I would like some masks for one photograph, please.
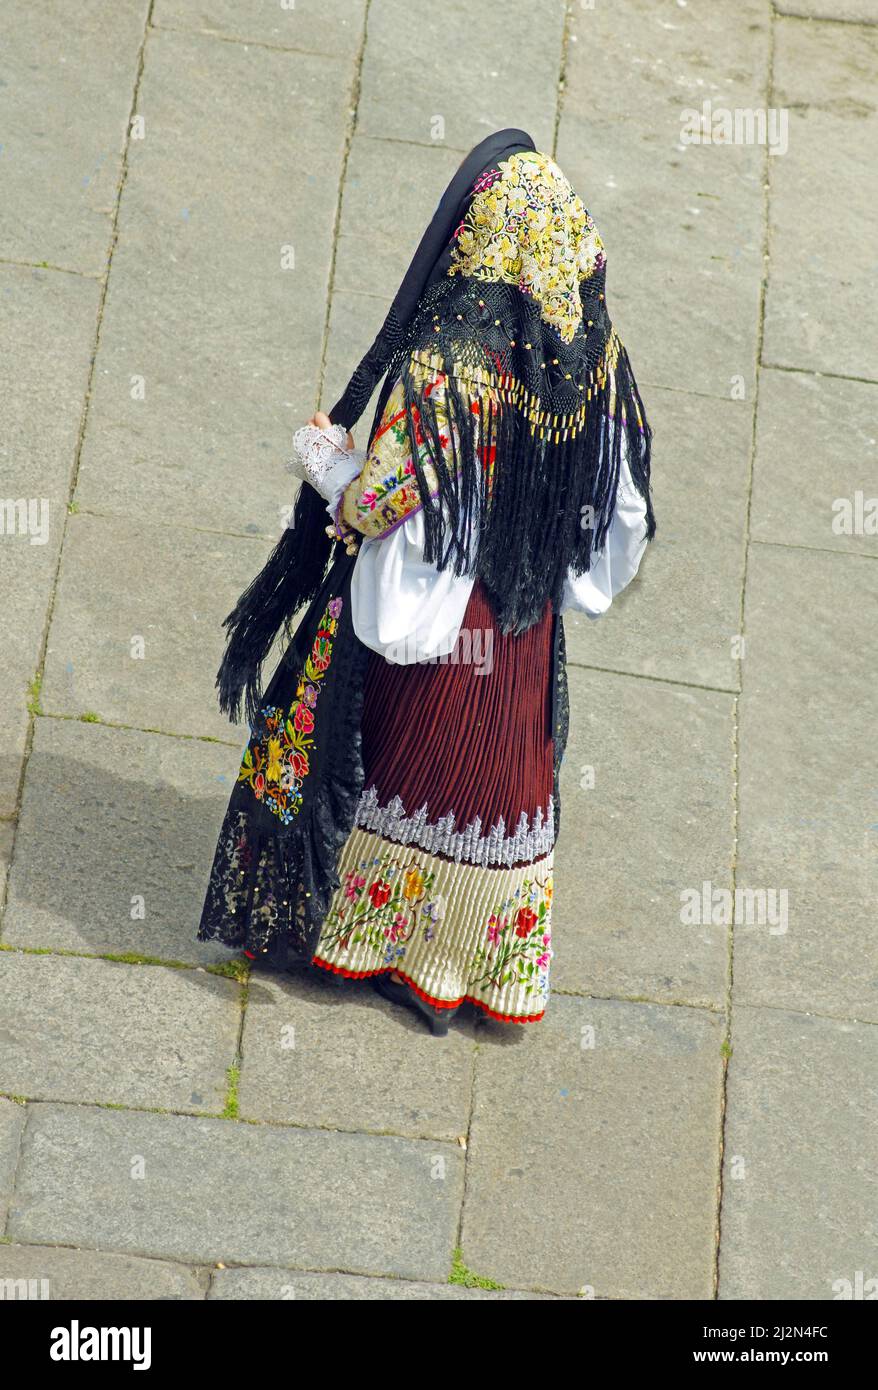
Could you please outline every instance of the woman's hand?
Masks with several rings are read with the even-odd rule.
[[[328,415],[321,411],[317,411],[308,421],[308,425],[325,430],[330,428],[332,423]],[[346,449],[353,450],[354,446],[354,442],[352,434],[347,432]]]

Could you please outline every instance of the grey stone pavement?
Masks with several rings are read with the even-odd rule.
[[[871,0],[624,0],[411,3],[407,0],[80,0],[28,0],[6,16],[0,107],[3,498],[31,508],[6,510],[0,552],[5,617],[0,668],[0,848],[6,880],[0,958],[0,1278],[47,1279],[51,1297],[402,1299],[572,1297],[611,1299],[841,1298],[878,1275],[876,1208],[875,708],[876,272],[874,177],[878,6]],[[442,1042],[364,988],[246,976],[226,951],[194,941],[207,871],[244,736],[217,713],[213,687],[225,615],[277,537],[291,482],[283,469],[293,427],[333,400],[376,331],[419,235],[463,152],[494,127],[521,124],[560,162],[591,209],[609,250],[610,301],[654,422],[658,537],[636,582],[602,621],[568,620],[573,715],[558,858],[555,990],[544,1023],[524,1029],[468,1018]],[[775,113],[773,148],[744,124],[729,143],[686,143],[684,111]]]

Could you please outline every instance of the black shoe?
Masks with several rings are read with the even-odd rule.
[[[326,984],[331,988],[339,989],[342,985],[344,978],[340,972],[334,971],[312,963],[307,966],[307,972],[311,977],[318,978],[322,984]]]
[[[438,1008],[421,999],[417,993],[408,985],[402,982],[392,980],[389,973],[374,976],[374,986],[381,995],[391,1001],[414,1009],[422,1013],[428,1022],[433,1036],[446,1036],[448,1032],[448,1022],[459,1011],[459,1005],[452,1008]]]

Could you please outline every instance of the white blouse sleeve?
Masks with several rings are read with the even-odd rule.
[[[423,511],[419,509],[384,537],[362,539],[351,583],[352,624],[360,641],[387,660],[403,664],[434,660],[453,653],[474,583],[473,576],[456,576],[448,569],[441,571],[423,558],[425,534]],[[623,450],[615,511],[603,548],[587,573],[578,576],[569,571],[565,584],[561,612],[573,608],[594,619],[609,609],[613,599],[636,575],[646,543],[646,503],[633,484]],[[343,492],[359,471],[363,455],[358,454],[346,465],[339,464],[327,478],[328,512],[333,519]]]
[[[646,527],[646,502],[633,483],[623,447],[620,469],[616,506],[604,546],[586,573],[577,575],[568,570],[561,610],[578,609],[594,620],[608,610],[614,597],[626,587],[636,575],[647,542]]]
[[[425,536],[423,510],[416,511],[386,536],[361,540],[351,584],[351,611],[354,630],[360,641],[389,661],[404,664],[433,660],[453,652],[474,583],[473,576],[456,576],[448,569],[441,571],[423,559]],[[327,509],[333,518],[342,494],[359,469],[349,473],[339,465]]]

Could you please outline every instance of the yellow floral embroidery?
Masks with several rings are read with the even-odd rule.
[[[372,539],[382,535],[421,507],[422,501],[416,478],[405,408],[404,384],[400,379],[391,393],[360,474],[348,485],[340,504],[340,520]],[[418,386],[427,385],[426,393],[433,397],[443,450],[449,445],[444,374],[423,364],[417,354],[413,354],[409,367],[411,379]],[[419,448],[419,459],[431,492],[438,490],[438,481],[421,428],[419,411],[416,406],[413,413],[413,424]]]
[[[539,302],[541,318],[556,329],[563,342],[571,342],[583,318],[579,287],[604,261],[603,243],[586,208],[554,161],[540,152],[518,153],[498,163],[499,177],[473,196],[452,254],[449,276],[457,273],[488,281],[501,280],[514,285]]]
[[[412,900],[420,897],[424,890],[424,876],[418,869],[413,867],[408,870],[404,876],[404,881],[403,894],[406,899]]]
[[[265,731],[254,732],[243,755],[237,778],[238,783],[248,783],[256,798],[286,825],[298,814],[302,802],[304,780],[309,775],[311,754],[313,749],[317,699],[329,665],[343,603],[339,595],[329,601],[321,617],[316,635],[298,680],[294,699],[288,711],[278,706],[268,706],[262,711],[265,721]]]

